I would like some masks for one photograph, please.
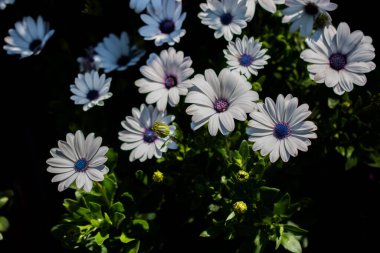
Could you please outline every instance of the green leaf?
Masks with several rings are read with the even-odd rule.
[[[9,226],[9,222],[7,218],[3,216],[0,216],[0,232],[4,232],[8,230]]]
[[[212,226],[205,230],[200,234],[200,237],[209,238],[215,238],[223,232],[223,227],[219,225],[220,226]]]
[[[282,236],[281,244],[282,244],[284,248],[291,252],[296,253],[302,253],[302,248],[300,243],[293,234],[289,233],[284,233]]]
[[[147,185],[148,181],[148,178],[145,172],[141,170],[137,170],[135,173],[136,178],[142,183],[145,185]]]
[[[125,211],[123,204],[121,202],[118,202],[114,203],[110,208],[110,212],[112,216],[112,213],[117,212],[119,212],[124,213]]]
[[[328,98],[328,106],[330,109],[334,109],[340,102],[338,99]]]
[[[240,153],[243,159],[244,160],[246,161],[249,157],[249,149],[248,142],[245,140],[243,140],[240,145],[239,149],[239,153]]]
[[[10,199],[6,196],[4,196],[0,198],[0,207],[1,209],[4,205],[5,207],[5,205],[8,201]]]
[[[121,197],[126,197],[127,198],[133,202],[134,200],[133,195],[128,192],[123,192],[125,193],[121,194]]]
[[[140,226],[144,231],[148,231],[149,229],[149,224],[146,220],[138,219],[134,219],[133,221],[133,225],[138,226]]]
[[[354,157],[351,157],[347,159],[345,165],[345,169],[346,171],[351,169],[355,167],[356,165],[357,167],[358,159],[355,155]]]
[[[126,244],[137,239],[133,238],[130,238],[123,233],[122,233],[120,237],[120,240],[121,242]]]
[[[71,199],[64,199],[64,201],[63,205],[66,209],[67,211],[71,213],[71,212],[75,212],[79,207],[80,206],[78,202],[78,201]]]
[[[3,236],[1,232],[0,233],[0,241],[3,240]]]
[[[89,208],[93,217],[102,218],[103,218],[102,214],[101,205],[97,203],[93,202],[89,202],[88,205]]]
[[[111,169],[115,169],[117,165],[118,155],[118,154],[113,148],[109,148],[109,149],[106,155],[108,159],[107,162],[109,168]]]
[[[234,211],[230,213],[226,219],[225,222],[227,222],[233,219],[236,215]]]
[[[100,247],[104,242],[105,240],[109,238],[109,234],[107,234],[104,236],[102,236],[100,232],[98,232],[95,237],[95,241]]]
[[[125,252],[128,253],[137,253],[139,252],[140,242],[139,240],[135,240],[125,245],[127,246],[123,247],[125,248]]]
[[[283,225],[286,232],[291,232],[296,235],[304,235],[308,234],[308,231],[299,227],[295,225],[287,224],[285,224]]]
[[[117,181],[116,176],[112,173],[110,174],[107,175],[109,176],[106,176],[103,182],[103,186],[105,191],[105,193],[107,197],[110,202],[111,203],[112,203],[116,192],[117,186]]]
[[[287,192],[278,202],[274,203],[274,208],[273,210],[274,214],[280,215],[285,214],[289,207],[290,203],[290,196]]]
[[[121,223],[126,217],[123,213],[117,212],[115,212],[113,216],[113,223],[116,227],[117,228],[119,227]]]

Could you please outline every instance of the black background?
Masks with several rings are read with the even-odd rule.
[[[77,73],[76,57],[83,55],[83,49],[111,32],[119,33],[124,29],[137,38],[137,30],[142,24],[135,13],[128,8],[128,0],[110,1],[107,18],[86,15],[82,13],[84,1],[50,0],[28,1],[16,0],[16,4],[9,6],[0,13],[0,37],[4,38],[11,27],[24,16],[33,16],[42,15],[56,31],[44,49],[41,55],[20,60],[15,56],[7,56],[4,50],[0,50],[1,124],[1,140],[0,190],[11,189],[16,193],[11,206],[2,212],[8,216],[11,224],[10,230],[4,234],[5,240],[0,242],[0,252],[22,252],[26,249],[30,252],[68,252],[61,247],[60,242],[51,236],[50,229],[59,221],[63,208],[61,204],[64,197],[72,197],[72,189],[59,194],[56,189],[57,185],[50,183],[51,175],[47,173],[45,161],[49,156],[49,149],[56,146],[56,141],[63,138],[68,129],[65,122],[84,120],[76,114],[69,119],[63,110],[74,110],[74,104],[68,99],[70,94],[67,86],[72,83]],[[310,184],[304,194],[314,199],[318,223],[308,228],[310,232],[309,238],[310,246],[305,252],[378,252],[377,241],[380,235],[380,223],[378,203],[380,198],[380,188],[376,171],[364,170],[358,168],[346,173],[343,168],[320,168],[313,163],[307,170],[314,172],[304,177],[305,185]],[[379,48],[379,30],[375,25],[379,14],[374,2],[369,0],[355,1],[335,0],[339,5],[338,9],[331,13],[335,25],[342,21],[348,22],[352,30],[362,30],[365,34],[373,37],[375,47]],[[191,26],[192,31],[182,38],[178,48],[192,48],[186,52],[196,61],[197,57],[202,57],[198,50],[197,43],[207,41],[210,51],[214,42],[211,31],[201,25],[196,16],[199,11],[195,0],[184,0],[185,8],[189,6],[188,17],[184,24],[185,29]],[[114,113],[117,130],[123,115],[136,105],[135,101],[142,101],[142,97],[137,96],[134,101],[125,101],[125,107]],[[128,73],[130,80],[135,80],[139,69],[134,66]],[[157,51],[151,42],[145,42],[146,51]],[[67,101],[60,102],[54,101],[62,96],[61,92],[66,92]],[[198,65],[196,71],[202,71],[206,66]],[[186,252],[186,249],[179,247],[177,252]],[[116,73],[116,77],[128,74]],[[197,244],[189,247],[197,250]],[[369,181],[370,174],[376,178]],[[373,81],[370,85],[379,85]],[[204,252],[200,247],[198,252]]]

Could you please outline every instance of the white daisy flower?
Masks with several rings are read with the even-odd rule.
[[[130,5],[129,3],[130,8],[134,10],[136,13],[140,13],[146,9],[148,5],[149,3],[150,5],[151,0],[130,0]],[[182,0],[175,0],[178,2],[182,2]]]
[[[89,72],[93,70],[99,70],[100,66],[100,62],[98,57],[95,57],[95,52],[93,47],[89,47],[88,49],[85,49],[85,56],[79,57],[78,56],[77,61],[79,65],[80,72]]]
[[[146,77],[136,81],[135,84],[139,89],[139,93],[149,93],[146,97],[146,102],[149,104],[157,103],[157,107],[159,111],[165,111],[168,102],[170,106],[174,107],[179,103],[180,95],[187,95],[189,87],[192,87],[192,83],[188,79],[195,71],[191,68],[192,62],[190,57],[184,57],[183,51],[176,52],[176,50],[172,47],[167,50],[161,51],[160,55],[151,54],[147,62],[147,65],[140,68],[140,72]]]
[[[58,141],[58,148],[53,148],[50,152],[53,158],[50,158],[46,161],[49,166],[47,169],[48,172],[56,174],[52,179],[52,182],[60,182],[57,190],[62,191],[68,188],[75,180],[77,189],[83,188],[86,192],[92,191],[93,181],[104,181],[104,174],[107,174],[109,170],[104,164],[107,160],[106,154],[109,148],[105,146],[101,146],[102,138],[100,137],[95,137],[93,133],[90,133],[85,139],[82,132],[79,129],[75,134],[69,133],[66,136],[66,141]]]
[[[313,122],[305,120],[311,113],[307,104],[298,105],[298,99],[289,94],[284,98],[281,93],[277,98],[276,103],[270,98],[266,98],[264,103],[258,103],[258,111],[254,111],[249,116],[253,119],[248,122],[247,134],[249,135],[249,141],[254,142],[252,149],[255,151],[260,150],[261,155],[265,156],[269,154],[270,160],[273,164],[280,157],[285,162],[289,161],[290,155],[294,157],[298,155],[298,150],[307,151],[308,147],[311,143],[309,139],[317,138],[317,136],[313,131],[317,130],[316,126]]]
[[[248,39],[248,37],[244,34],[243,39],[238,38],[234,41],[230,41],[228,47],[224,51],[225,58],[228,60],[227,63],[229,65],[229,69],[236,71],[243,75],[247,78],[251,78],[251,74],[256,75],[258,74],[258,69],[262,69],[267,64],[267,60],[271,57],[266,55],[267,49],[261,49],[262,44],[257,40],[252,37]]]
[[[131,46],[127,32],[122,32],[119,39],[115,34],[111,33],[108,37],[104,37],[103,42],[98,43],[95,48],[96,56],[96,60],[100,60],[100,67],[103,68],[106,73],[116,70],[121,71],[125,70],[131,66],[136,65],[139,60],[145,53],[145,51],[138,49],[136,45]]]
[[[332,25],[325,29],[323,35],[318,41],[308,39],[307,43],[310,49],[307,49],[302,52],[300,57],[305,61],[311,63],[308,67],[310,74],[310,78],[319,83],[325,83],[327,87],[331,87],[337,95],[341,95],[345,92],[350,92],[353,88],[353,84],[364,86],[367,81],[365,74],[375,69],[376,65],[372,61],[375,56],[375,50],[372,44],[372,40],[369,36],[364,36],[361,31],[355,31],[351,33],[349,26],[345,23],[340,23],[337,30]]]
[[[247,9],[246,4],[246,0],[240,0],[237,4],[237,0],[207,0],[207,3],[201,3],[199,7],[203,10],[197,15],[201,19],[201,23],[208,26],[210,28],[215,30],[214,35],[215,38],[220,38],[223,36],[228,41],[232,40],[234,34],[240,35],[242,31],[247,25],[246,21],[247,17],[246,15]]]
[[[255,9],[258,2],[260,6],[267,11],[273,13],[275,13],[277,10],[276,3],[277,5],[281,4],[285,4],[285,0],[247,0],[247,5],[246,3],[247,9],[247,15],[249,18],[247,21],[253,20],[252,19],[254,15],[255,11]]]
[[[146,159],[150,159],[154,156],[158,158],[162,157],[162,153],[167,151],[167,149],[174,149],[178,148],[177,144],[171,140],[171,136],[173,136],[176,129],[174,125],[170,125],[175,118],[173,115],[167,115],[166,111],[162,112],[159,111],[151,105],[147,106],[142,104],[139,111],[138,107],[132,109],[132,116],[127,116],[125,121],[122,121],[121,124],[125,130],[119,131],[119,139],[124,142],[121,146],[121,150],[132,150],[130,154],[129,159],[131,162],[137,159],[141,162],[145,161]],[[167,131],[160,130],[164,127]],[[166,134],[162,134],[166,131]]]
[[[210,135],[216,136],[219,130],[224,136],[233,131],[235,127],[234,119],[241,121],[247,120],[247,113],[252,112],[256,107],[255,101],[259,98],[257,93],[251,89],[250,83],[243,77],[237,73],[223,68],[218,77],[212,69],[205,70],[205,75],[197,74],[192,80],[194,86],[187,95],[185,102],[191,104],[186,110],[187,114],[192,115],[192,121],[191,126],[194,131],[207,123]]]
[[[113,93],[109,92],[112,78],[106,78],[106,74],[99,75],[98,71],[92,71],[84,74],[78,74],[78,76],[75,80],[75,84],[70,85],[70,90],[74,95],[70,98],[77,104],[83,105],[83,110],[86,111],[96,105],[100,106],[104,106],[104,101],[112,96]]]
[[[49,30],[49,24],[43,20],[40,15],[35,21],[32,17],[28,16],[23,18],[23,20],[15,23],[15,29],[9,29],[9,36],[4,39],[7,44],[3,46],[3,49],[6,50],[9,55],[19,54],[21,58],[24,58],[33,55],[38,55],[41,51],[50,37],[54,34],[54,30]]]
[[[247,7],[246,14],[246,21],[248,22],[252,20],[254,16],[256,8],[256,0],[246,0],[246,9]]]
[[[285,3],[288,7],[282,11],[284,15],[282,22],[285,23],[292,23],[290,27],[290,32],[293,33],[299,29],[301,36],[310,36],[312,31],[315,20],[317,19],[319,15],[335,10],[337,8],[337,4],[333,3],[330,3],[330,0],[286,0]]]
[[[8,4],[14,4],[15,0],[0,0],[0,9],[3,10],[5,9]]]
[[[151,4],[148,5],[147,10],[148,15],[142,13],[141,18],[146,25],[140,28],[139,31],[140,35],[144,37],[145,40],[154,40],[156,46],[160,46],[167,42],[170,46],[180,42],[180,38],[185,35],[186,32],[185,29],[181,29],[183,22],[186,17],[186,13],[182,13],[182,2],[177,1],[173,0],[151,0]]]

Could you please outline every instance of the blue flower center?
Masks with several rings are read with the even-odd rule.
[[[82,172],[86,170],[88,166],[88,162],[84,159],[80,159],[76,161],[74,165],[74,169],[78,172]]]
[[[158,138],[155,132],[151,129],[146,129],[143,135],[143,140],[148,143],[152,143],[153,142]]]
[[[347,63],[347,60],[345,55],[338,53],[334,53],[336,54],[332,54],[329,59],[330,63],[330,67],[334,69],[339,71],[340,70],[344,68]]]
[[[131,59],[127,56],[125,55],[121,55],[117,62],[118,67],[119,66],[124,66],[128,64],[130,60]]]
[[[175,24],[172,20],[166,19],[161,22],[159,27],[161,32],[165,34],[169,34],[175,30]]]
[[[29,49],[35,53],[39,51],[40,49],[41,51],[42,41],[40,39],[36,39],[32,41],[29,45]]]
[[[287,137],[291,134],[291,131],[288,124],[286,123],[277,123],[275,126],[273,133],[276,138],[279,139],[283,139]]]
[[[229,105],[228,101],[225,99],[219,99],[214,102],[214,108],[218,113],[226,111],[228,109]]]
[[[319,12],[319,8],[315,3],[309,2],[304,8],[305,12],[310,15],[314,16],[315,15]]]
[[[87,94],[87,99],[89,99],[91,101],[97,99],[99,96],[99,92],[96,90],[90,90]]]
[[[170,75],[166,77],[165,82],[165,86],[168,90],[169,89],[177,85],[177,78],[175,76],[171,75]]]
[[[247,54],[243,54],[243,56],[242,54],[239,60],[240,65],[245,66],[243,67],[247,67],[251,65],[253,61],[253,57],[251,55]]]
[[[223,25],[229,25],[232,21],[233,18],[231,14],[229,13],[224,13],[224,14],[220,16],[220,20]]]

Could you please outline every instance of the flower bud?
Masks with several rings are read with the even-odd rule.
[[[247,210],[248,209],[246,203],[242,201],[238,201],[233,205],[233,209],[235,213],[240,214],[244,214]]]
[[[156,121],[153,125],[152,129],[159,137],[164,138],[170,135],[170,129],[168,125],[162,122],[158,121]]]
[[[158,170],[154,172],[152,177],[153,181],[153,182],[158,183],[162,183],[164,179],[164,174]]]
[[[237,175],[237,178],[239,182],[247,182],[249,179],[249,173],[243,170],[240,170]]]

